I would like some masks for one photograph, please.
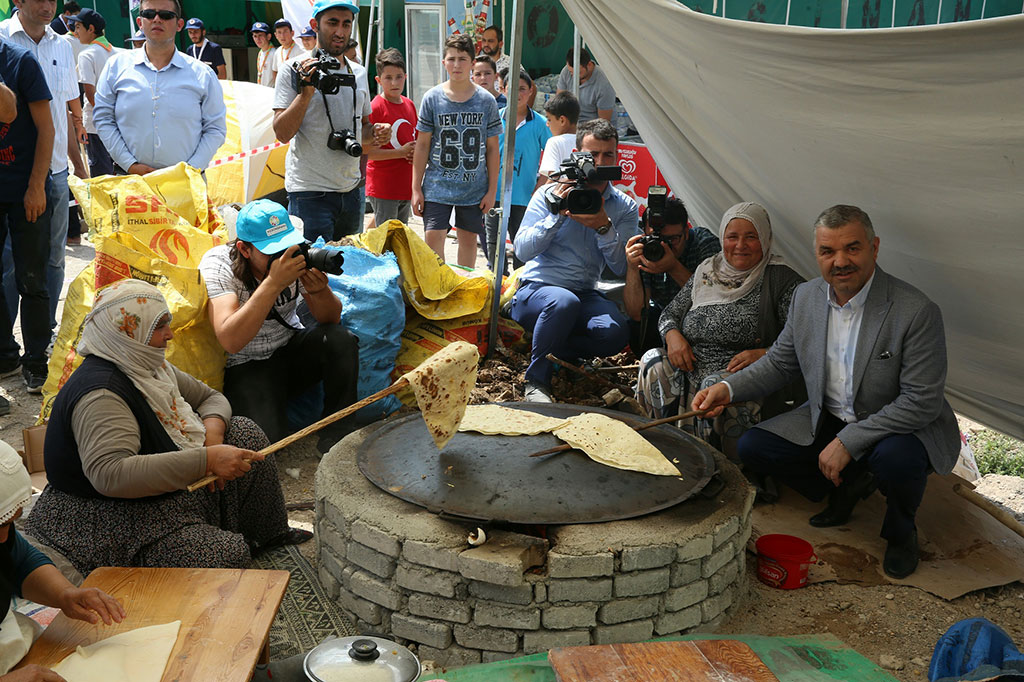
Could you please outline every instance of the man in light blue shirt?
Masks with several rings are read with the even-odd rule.
[[[94,122],[100,137],[117,166],[126,173],[140,175],[184,161],[193,167],[204,170],[226,138],[226,110],[220,85],[214,72],[203,63],[177,51],[173,40],[184,24],[178,0],[143,0],[137,22],[147,39],[143,49],[119,53],[110,58],[98,82],[95,97]]]
[[[616,354],[628,343],[629,331],[627,319],[615,305],[596,290],[597,281],[605,266],[619,276],[626,271],[625,245],[629,238],[638,233],[638,205],[606,181],[588,185],[602,193],[602,206],[596,214],[552,213],[548,207],[548,194],[566,195],[572,184],[548,184],[534,192],[514,241],[515,256],[526,263],[520,277],[520,286],[512,300],[511,316],[525,328],[533,330],[531,361],[526,373],[526,400],[550,403],[550,382],[554,367],[546,357],[549,353],[566,360]],[[617,165],[618,136],[611,124],[603,119],[596,119],[580,125],[577,134],[577,149],[592,154],[597,166]]]

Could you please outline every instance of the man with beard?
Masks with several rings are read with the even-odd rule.
[[[226,63],[221,46],[207,39],[204,24],[201,19],[193,17],[186,24],[186,29],[192,45],[188,46],[187,54],[210,67],[217,75],[218,79],[222,80],[226,79]]]
[[[481,54],[488,56],[495,62],[495,74],[500,73],[502,69],[508,69],[510,62],[509,56],[503,52],[503,30],[497,26],[492,25],[486,28],[483,33],[481,44]]]

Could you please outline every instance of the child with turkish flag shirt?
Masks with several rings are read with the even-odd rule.
[[[402,95],[406,79],[406,65],[401,53],[396,48],[387,48],[376,55],[377,74],[375,78],[382,91],[371,102],[370,123],[390,123],[392,131],[391,141],[377,148],[369,148],[368,153],[366,193],[373,209],[375,223],[379,226],[389,220],[396,219],[407,225],[410,216],[413,167],[412,163],[417,122],[416,106],[410,99]]]

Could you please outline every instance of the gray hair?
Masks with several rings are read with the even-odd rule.
[[[868,242],[873,242],[875,238],[875,232],[871,221],[867,213],[857,206],[839,204],[824,210],[815,221],[814,228],[823,227],[830,229],[836,229],[848,224],[856,222],[861,224],[865,230]]]

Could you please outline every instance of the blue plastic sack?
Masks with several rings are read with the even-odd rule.
[[[976,681],[997,679],[1006,681],[1024,679],[1024,657],[1007,634],[995,624],[984,618],[973,618],[963,620],[951,626],[938,641],[933,652],[928,678],[930,682]]]

